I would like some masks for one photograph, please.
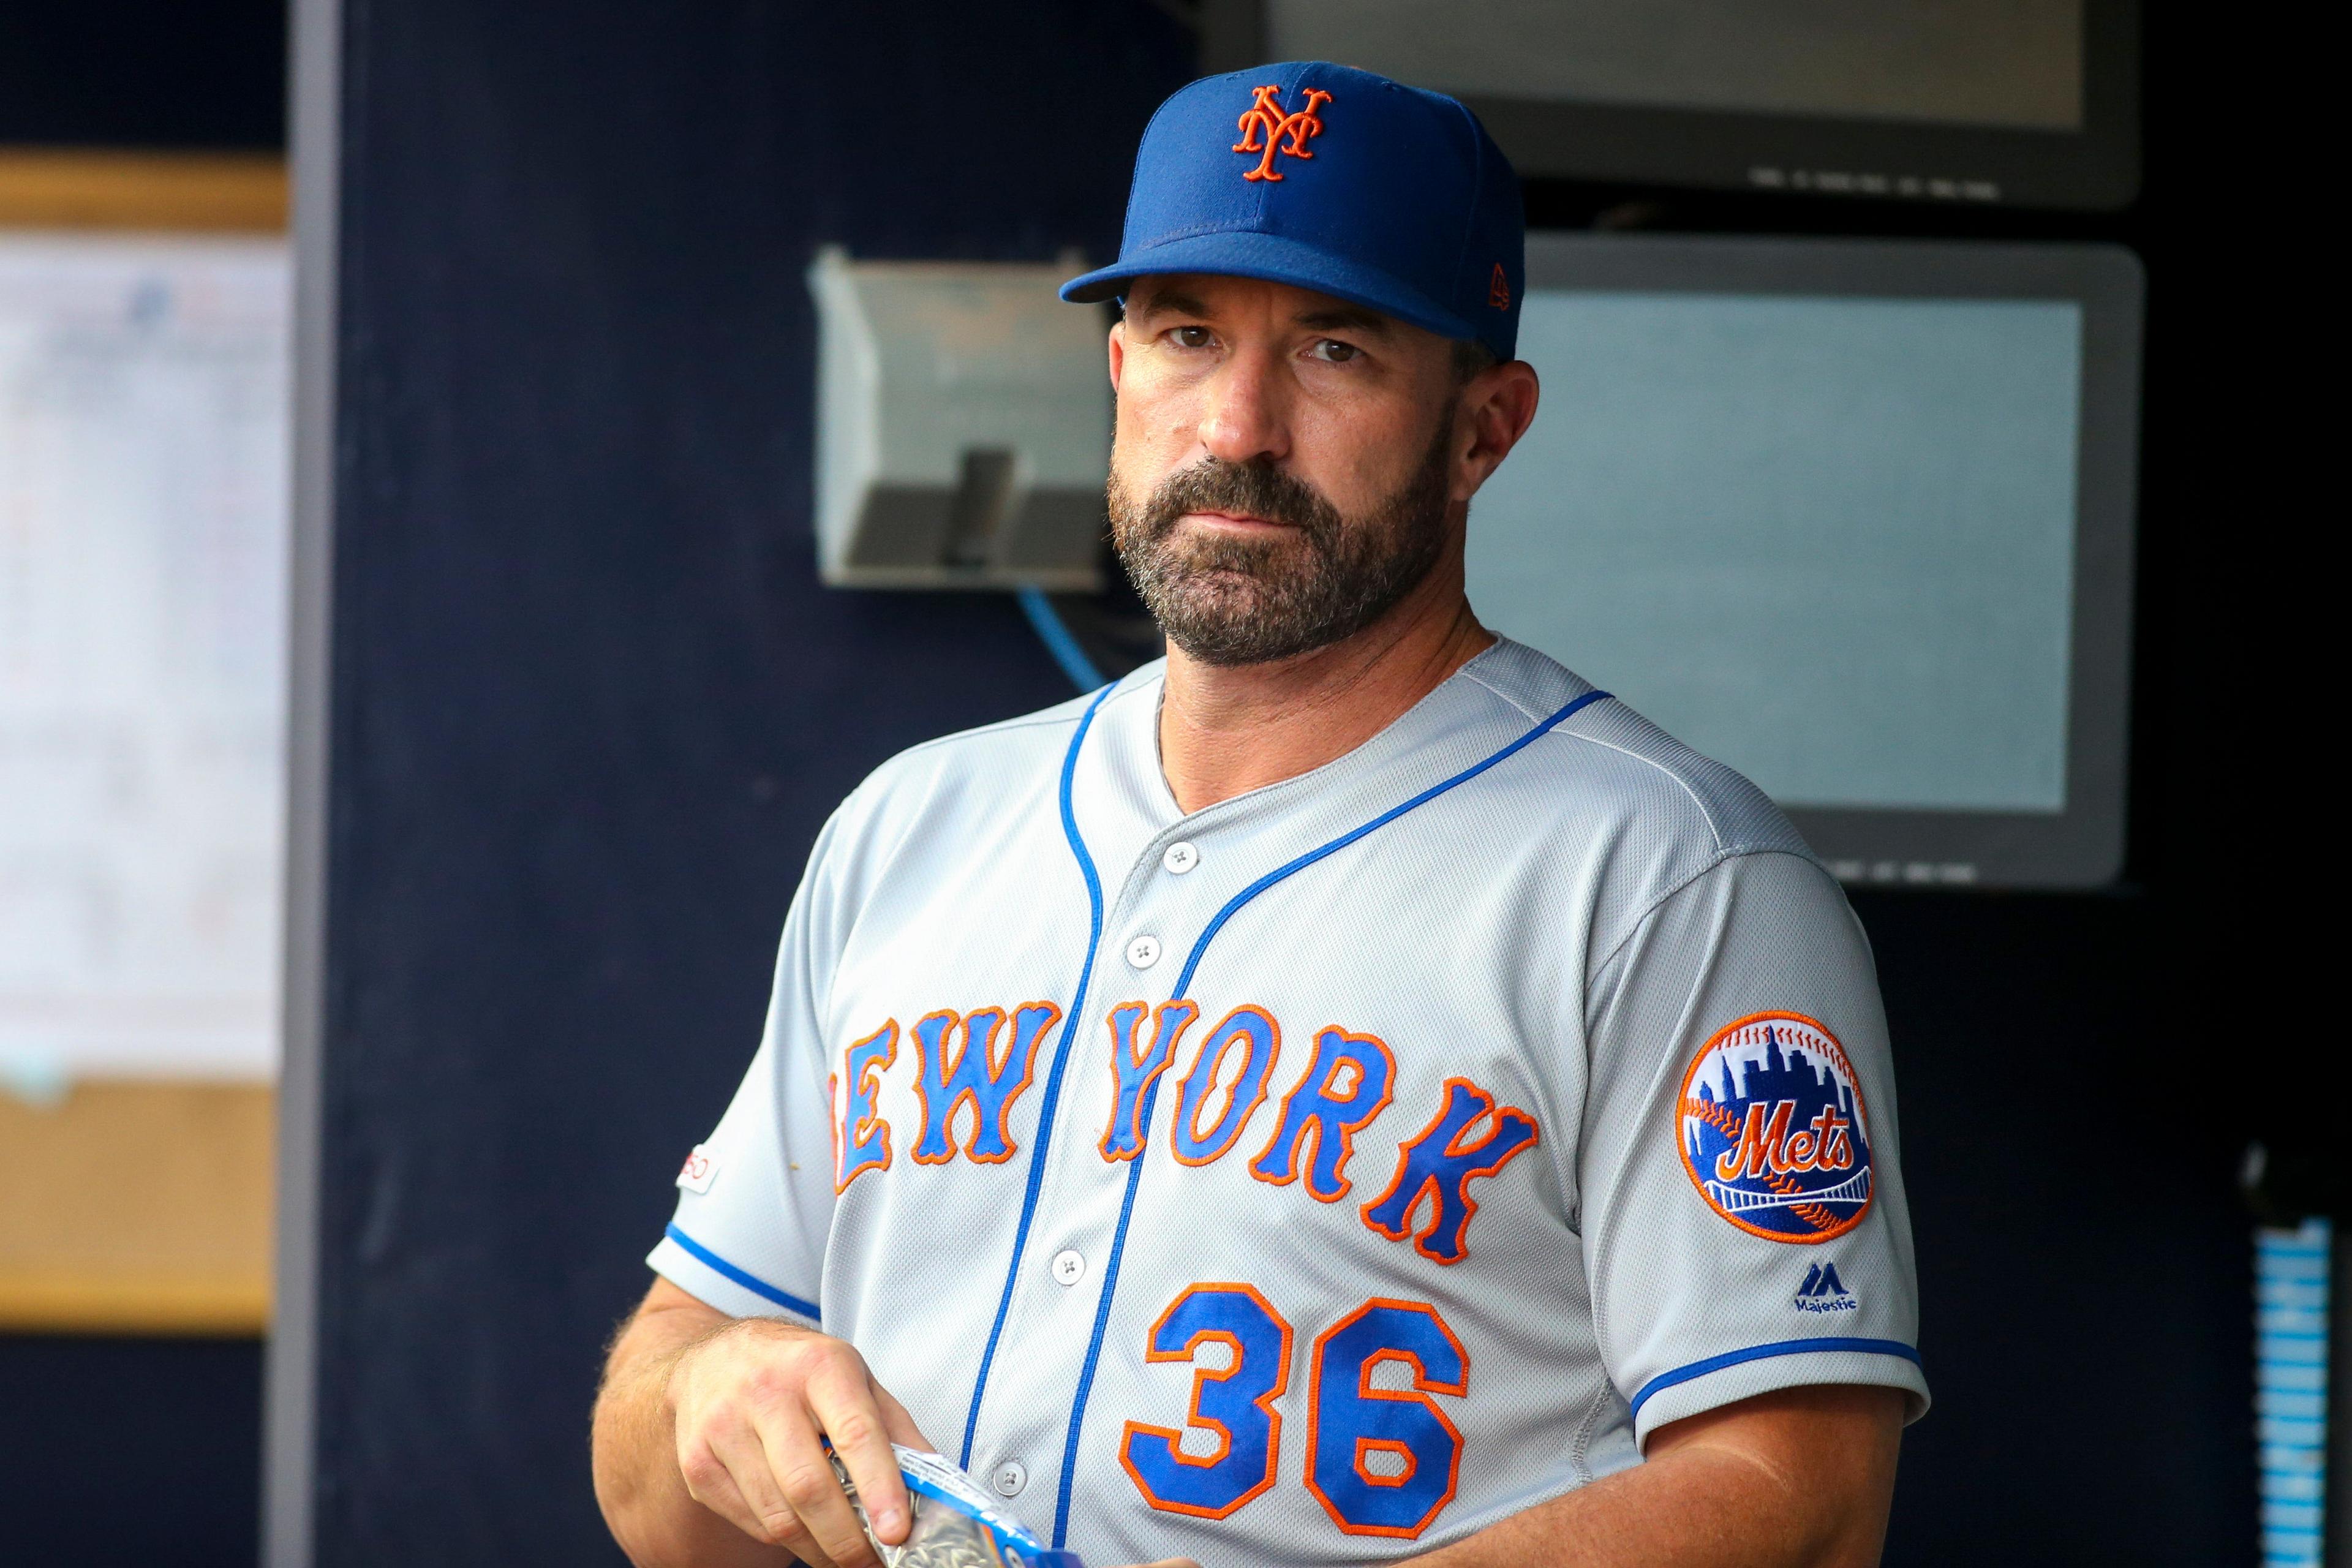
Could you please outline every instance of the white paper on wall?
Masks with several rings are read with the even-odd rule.
[[[277,1063],[289,489],[289,268],[281,241],[0,234],[0,1079],[31,1090],[84,1075],[268,1079]]]

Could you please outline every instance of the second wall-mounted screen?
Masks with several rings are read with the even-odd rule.
[[[1543,381],[1537,423],[1473,503],[1468,559],[1470,599],[1488,626],[1555,656],[1700,751],[1738,768],[1792,813],[1815,846],[1850,878],[2044,886],[2093,884],[2114,876],[2121,859],[2138,289],[2137,266],[2126,252],[2100,247],[1546,237],[1532,241],[1518,350]]]
[[[1887,5],[1885,0],[1652,0],[1633,5],[1580,0],[1482,0],[1475,6],[1415,0],[1268,0],[1265,26],[1273,58],[1333,58],[1465,97],[1636,105],[1649,108],[1919,121],[1954,125],[2072,131],[2083,124],[2083,0],[1949,0],[1935,5]]]
[[[1874,300],[1538,290],[1528,301],[1519,350],[1544,377],[1539,425],[1479,497],[1472,554],[1474,599],[1482,615],[1570,654],[1683,740],[1734,763],[1783,805],[2056,812],[2064,803],[2082,310],[2071,300]]]

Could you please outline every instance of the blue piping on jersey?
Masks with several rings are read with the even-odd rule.
[[[1081,693],[1091,692],[1107,683],[1104,678],[1052,605],[1045,592],[1033,584],[1018,589],[1017,599],[1031,626],[1066,676],[1071,679]]]
[[[1082,1029],[1085,1003],[1104,921],[1104,901],[1099,878],[1076,823],[1072,796],[1076,764],[1085,739],[1097,711],[1113,689],[1106,686],[1085,710],[1066,753],[1058,785],[1059,812],[1065,834],[1084,879],[1089,899],[1090,925],[1085,958],[1042,1098],[1039,1121],[1032,1142],[1025,1189],[1003,1289],[980,1364],[958,1462],[968,1469],[986,1384],[1006,1318],[1040,1193],[1055,1110],[1072,1042]]]
[[[1584,708],[1612,694],[1596,689],[1577,697],[1502,749],[1353,829],[1264,875],[1230,899],[1202,931],[1180,973],[1171,996],[1186,998],[1193,976],[1209,946],[1232,916],[1263,891],[1508,759]],[[1130,1163],[1129,1177],[1066,1440],[1052,1543],[1058,1550],[1066,1545],[1074,1474],[1084,1416],[1106,1331],[1123,1254],[1124,1244],[1145,1161],[1140,1155]],[[1156,1075],[1144,1096],[1137,1124],[1148,1132],[1160,1082]]]
[[[818,1306],[771,1285],[732,1264],[696,1241],[673,1223],[666,1227],[666,1236],[689,1255],[730,1281],[814,1322],[822,1324]]]
[[[1771,1342],[1713,1356],[1660,1374],[1643,1385],[1630,1402],[1631,1413],[1637,1416],[1644,1402],[1662,1391],[1732,1366],[1785,1355],[1821,1352],[1864,1353],[1895,1356],[1916,1365],[1922,1363],[1916,1349],[1901,1342],[1861,1337],[1818,1337]]]

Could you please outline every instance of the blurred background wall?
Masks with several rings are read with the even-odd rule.
[[[585,1415],[603,1340],[640,1293],[678,1158],[723,1106],[756,1036],[775,931],[817,826],[866,770],[908,742],[1059,700],[1069,687],[1007,597],[821,591],[808,538],[813,325],[803,270],[821,242],[872,256],[1024,259],[1113,252],[1133,142],[1154,104],[1192,69],[1183,8],[1122,0],[981,9],[919,0],[879,13],[749,0],[682,9],[604,1],[519,9],[419,1],[320,9],[339,29],[331,644],[324,838],[322,1166],[308,1537],[320,1563],[617,1563],[588,1495]],[[2114,891],[2070,896],[1859,891],[1895,1029],[1936,1412],[1907,1436],[1890,1563],[2252,1563],[2257,1544],[2242,1150],[2307,1104],[2287,1069],[2324,950],[2298,912],[2318,851],[2285,822],[2296,659],[2323,607],[2301,562],[2314,427],[2282,393],[2313,325],[2315,203],[2285,173],[2303,141],[2273,55],[2163,15],[2148,20],[2145,193],[2105,217],[1560,182],[1530,184],[1530,222],[1546,226],[2117,240],[2150,275],[2129,865]],[[247,1563],[257,1551],[260,1355],[254,1338],[0,1336],[0,1532],[27,1562]],[[283,31],[268,10],[212,4],[119,22],[0,22],[0,140],[271,151],[280,143]]]

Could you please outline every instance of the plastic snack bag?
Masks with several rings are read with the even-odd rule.
[[[945,1457],[893,1444],[893,1449],[910,1495],[913,1522],[905,1543],[895,1546],[883,1543],[875,1535],[865,1504],[837,1456],[828,1456],[862,1526],[886,1568],[1085,1568],[1075,1552],[1048,1548],[1016,1520],[1002,1511],[972,1479]]]

